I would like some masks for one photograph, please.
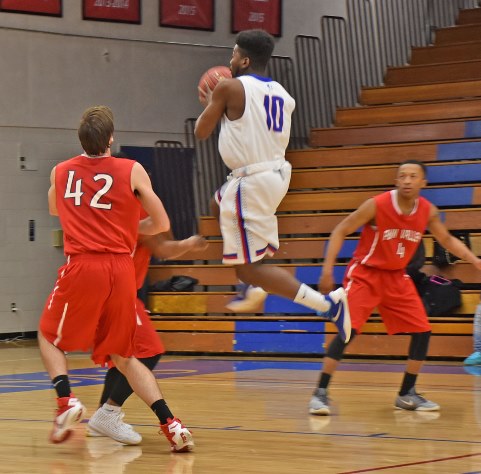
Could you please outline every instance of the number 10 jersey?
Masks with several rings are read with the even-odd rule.
[[[229,120],[225,114],[221,122],[221,129],[219,137],[219,151],[226,166],[232,170],[256,163],[284,159],[290,136],[291,117],[295,107],[295,101],[279,83],[268,78],[255,75],[244,75],[237,78],[243,84],[245,95],[245,108],[242,117],[236,120]]]

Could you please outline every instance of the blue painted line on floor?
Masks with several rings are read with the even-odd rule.
[[[155,367],[154,374],[157,379],[163,379],[201,375],[251,371],[271,369],[276,370],[297,370],[301,371],[310,370],[319,371],[323,364],[318,361],[277,361],[271,360],[267,361],[251,360],[220,360],[190,359],[186,360],[162,361]],[[3,375],[0,376],[0,393],[7,393],[51,389],[51,382],[46,372]],[[103,384],[106,368],[84,368],[71,370],[69,374],[70,381],[73,388],[87,386]],[[369,363],[342,363],[338,369],[342,371],[353,371],[358,372],[362,371],[384,373],[402,373],[405,369],[405,362],[386,364],[373,362]],[[465,367],[452,365],[434,365],[426,364],[423,369],[423,373],[439,374],[464,375],[468,372]]]

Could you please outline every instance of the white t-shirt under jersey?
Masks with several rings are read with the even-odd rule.
[[[236,120],[231,121],[224,115],[221,122],[221,129],[219,137],[219,151],[226,166],[232,170],[256,163],[283,159],[289,141],[291,124],[291,117],[295,107],[295,101],[279,83],[268,78],[252,75],[244,75],[236,78],[242,82],[245,92],[245,109],[242,117]]]

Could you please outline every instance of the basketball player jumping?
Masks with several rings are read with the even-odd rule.
[[[198,139],[207,139],[220,121],[219,151],[226,166],[232,170],[226,183],[216,195],[220,210],[220,223],[223,240],[223,263],[235,265],[237,277],[244,283],[284,297],[306,306],[318,312],[335,323],[343,341],[348,341],[351,333],[350,316],[344,289],[340,288],[325,296],[300,282],[284,269],[278,267],[263,265],[262,260],[267,255],[273,255],[279,245],[276,210],[288,190],[292,167],[285,159],[285,153],[289,140],[292,115],[296,102],[280,84],[263,75],[274,48],[274,39],[263,30],[251,30],[238,33],[230,64],[233,78],[220,81],[212,93],[208,93],[206,99],[207,106],[196,122],[195,134]]]

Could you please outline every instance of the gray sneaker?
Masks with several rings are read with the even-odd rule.
[[[309,413],[316,415],[330,415],[329,401],[327,395],[327,390],[324,388],[319,388],[314,392],[309,404]]]
[[[440,406],[434,402],[426,399],[416,392],[414,386],[406,395],[397,397],[394,405],[396,409],[400,409],[414,411],[436,411],[440,410]]]

